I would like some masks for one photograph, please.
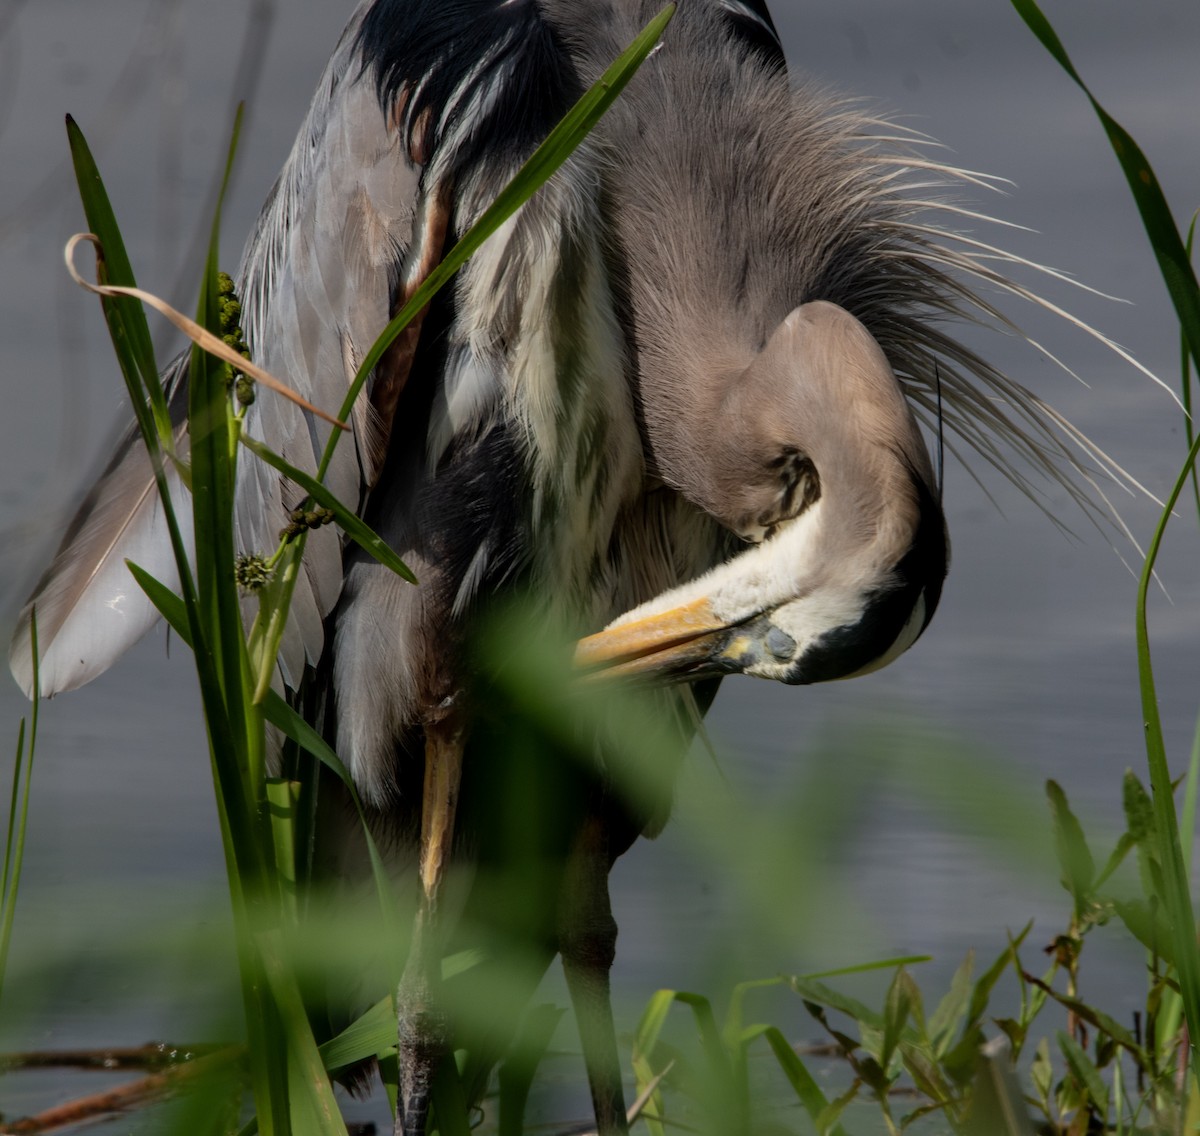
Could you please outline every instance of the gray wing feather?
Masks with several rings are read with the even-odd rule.
[[[98,676],[157,621],[158,613],[129,573],[124,561],[131,560],[176,591],[180,585],[164,513],[153,478],[150,459],[135,428],[127,431],[112,460],[79,508],[54,559],[19,616],[10,647],[10,663],[15,679],[29,697],[33,692],[31,617],[36,606],[40,661],[39,687],[43,696],[73,689]],[[172,499],[183,519],[182,536],[191,554],[192,530],[186,522],[191,500],[175,469],[168,467],[167,480]],[[163,378],[172,394],[171,409],[174,421],[182,422],[186,400],[182,379],[186,357],[178,359]],[[176,440],[186,458],[186,435]]]
[[[413,164],[397,132],[388,130],[370,75],[364,75],[355,45],[362,9],[346,30],[327,67],[294,148],[246,251],[241,274],[245,336],[254,358],[318,406],[336,414],[359,363],[392,315],[393,289],[411,239],[420,172]],[[310,535],[281,657],[282,678],[294,687],[306,663],[315,664],[323,648],[322,622],[341,592],[341,541],[328,527]],[[239,466],[238,540],[244,551],[269,551],[302,494],[263,464],[251,458]],[[299,468],[315,474],[330,428],[289,402],[263,394],[248,415],[248,429]],[[374,456],[380,449],[368,399],[361,398],[351,418],[353,438],[342,439],[325,481],[350,508],[358,508],[376,473]]]
[[[388,128],[370,73],[364,74],[356,42],[365,4],[354,15],[328,64],[292,152],[248,242],[239,273],[245,337],[255,360],[317,406],[336,414],[359,362],[392,315],[393,292],[411,239],[420,174],[397,132]],[[14,674],[28,692],[32,685],[29,613],[37,604],[44,694],[75,687],[101,673],[156,621],[155,612],[124,568],[126,557],[142,564],[165,582],[177,586],[165,525],[141,443],[131,434],[81,509],[53,563],[21,616],[9,655]],[[280,659],[282,681],[294,689],[306,664],[316,663],[323,648],[323,623],[342,587],[341,540],[335,529],[328,527],[311,534]],[[238,465],[236,536],[240,551],[270,553],[302,493],[245,451]],[[288,401],[264,390],[248,412],[246,429],[304,471],[315,473],[329,428]],[[383,449],[367,398],[361,398],[351,420],[353,437],[342,440],[326,480],[333,492],[351,508],[360,507]],[[184,386],[186,355],[171,366]]]

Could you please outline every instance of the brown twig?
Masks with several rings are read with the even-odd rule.
[[[342,430],[349,430],[348,425],[317,407],[282,382],[235,351],[210,332],[157,296],[140,288],[90,283],[76,269],[73,259],[75,249],[80,242],[90,242],[96,251],[98,264],[103,263],[103,250],[99,239],[92,233],[79,233],[71,237],[64,250],[66,266],[72,278],[79,286],[96,295],[107,297],[125,296],[136,299],[158,311],[203,350],[240,370],[255,381]]]
[[[177,1090],[184,1084],[226,1068],[244,1057],[244,1046],[226,1046],[214,1052],[175,1065],[115,1088],[101,1091],[55,1106],[40,1113],[11,1121],[0,1120],[0,1136],[31,1136],[90,1121],[108,1114],[145,1106]]]
[[[0,1054],[0,1069],[35,1068],[68,1068],[105,1070],[134,1069],[158,1070],[193,1060],[228,1047],[224,1042],[190,1046],[178,1046],[161,1042],[152,1042],[141,1046],[67,1050],[26,1051]]]

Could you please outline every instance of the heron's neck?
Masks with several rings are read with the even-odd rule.
[[[906,399],[885,355],[863,325],[836,305],[821,302],[803,305],[787,316],[757,355],[715,335],[687,343],[676,341],[661,362],[662,372],[643,385],[642,402],[653,459],[663,478],[730,529],[751,537],[756,524],[791,520],[815,499],[827,502],[841,523],[860,528],[873,526],[916,477],[932,490],[934,479],[926,448]],[[788,495],[787,478],[808,478],[802,496]],[[777,499],[779,514],[771,516]]]

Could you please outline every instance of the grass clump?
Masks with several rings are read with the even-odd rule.
[[[696,993],[662,990],[649,1002],[636,1031],[632,1056],[639,1089],[653,1089],[645,1115],[652,1136],[681,1129],[709,1133],[781,1133],[811,1130],[835,1136],[854,1131],[994,1133],[998,1134],[1167,1133],[1190,1131],[1200,1116],[1186,1069],[1190,1044],[1172,948],[1157,891],[1161,877],[1151,798],[1132,771],[1123,786],[1126,827],[1105,857],[1097,859],[1061,787],[1048,781],[1046,789],[1061,881],[1071,901],[1065,927],[1040,949],[1050,958],[1045,970],[1030,962],[1032,922],[1015,934],[981,972],[969,953],[939,996],[921,987],[913,968],[929,958],[893,960],[823,974],[789,975],[734,986],[721,1024],[710,1000]],[[1114,920],[1136,938],[1148,952],[1143,1005],[1131,1017],[1084,993],[1081,970],[1085,944]],[[746,1020],[747,996],[770,987],[794,993],[824,1038],[796,1046],[775,1026]],[[895,971],[878,1005],[844,989],[848,977],[883,967]],[[673,1010],[691,1016],[694,1036],[667,1036],[666,1019]]]

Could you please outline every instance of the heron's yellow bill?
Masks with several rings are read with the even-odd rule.
[[[682,677],[710,662],[729,633],[730,627],[716,615],[707,599],[701,598],[664,612],[615,626],[580,640],[575,653],[576,665],[598,677],[610,677],[652,675]]]

